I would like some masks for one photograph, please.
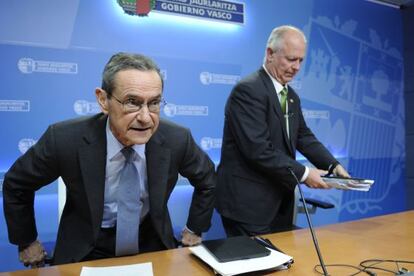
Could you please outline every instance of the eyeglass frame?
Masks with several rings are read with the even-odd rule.
[[[108,94],[106,95],[110,95],[110,99],[112,97],[120,104],[121,104],[123,109],[125,113],[130,113],[141,112],[143,107],[146,106],[149,112],[152,113],[157,113],[160,111],[161,107],[162,106],[166,105],[166,101],[162,97],[158,99],[156,99],[146,103],[140,103],[139,105],[133,104],[137,109],[133,110],[134,109],[128,109],[128,107],[126,107],[127,102],[132,100],[133,99],[128,99],[123,101],[119,100],[115,95],[106,93]],[[152,110],[150,105],[148,104],[155,103],[153,102],[157,103],[157,108],[156,110]]]

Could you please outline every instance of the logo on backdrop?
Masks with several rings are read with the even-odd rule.
[[[74,112],[78,115],[82,115],[95,114],[101,112],[99,104],[96,102],[91,102],[84,100],[76,100],[73,106],[74,110]]]
[[[29,112],[30,110],[30,101],[26,100],[0,100],[0,111],[19,112]]]
[[[167,79],[167,70],[166,69],[162,69],[160,70],[161,76],[165,82]]]
[[[117,0],[118,3],[126,13],[130,15],[147,16],[152,10],[165,13],[184,16],[188,16],[217,21],[241,24],[244,24],[244,3],[219,0]]]
[[[204,71],[200,73],[200,80],[203,85],[216,84],[234,85],[242,78],[238,75],[234,75],[218,74]]]
[[[213,149],[220,149],[222,145],[222,139],[220,138],[202,137],[200,144],[201,148],[206,151]]]
[[[147,16],[150,11],[155,7],[155,0],[117,0],[118,4],[123,8],[124,12],[130,15]]]
[[[78,64],[76,63],[62,62],[35,60],[31,58],[24,57],[19,59],[17,63],[17,66],[20,71],[25,74],[30,74],[34,72],[39,73],[50,73],[71,74],[77,74],[78,70]]]
[[[22,154],[23,154],[31,147],[35,144],[36,144],[37,141],[31,138],[24,138],[20,140],[18,144],[18,148],[21,153]]]
[[[316,110],[302,109],[302,111],[304,118],[309,119],[329,119],[330,117],[330,112],[327,110]]]
[[[208,106],[204,106],[186,105],[176,105],[171,103],[167,103],[164,107],[163,109],[164,113],[167,117],[184,116],[208,116]]]

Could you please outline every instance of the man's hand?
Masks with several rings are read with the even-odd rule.
[[[47,254],[42,244],[37,240],[36,240],[27,247],[19,251],[19,259],[26,267],[29,266],[32,268],[42,267],[45,265],[44,260]]]
[[[192,246],[200,244],[202,240],[200,236],[196,235],[196,234],[191,232],[187,229],[186,228],[182,231],[181,236],[182,234],[182,239],[181,241],[184,247],[185,246]]]
[[[351,177],[348,173],[342,166],[342,165],[339,164],[334,168],[333,173],[336,177],[337,176],[346,178],[350,178]]]
[[[327,174],[327,171],[311,168],[309,168],[309,172],[308,176],[304,181],[307,186],[311,188],[322,189],[328,189],[331,187],[328,185],[322,180],[321,175],[323,175]]]

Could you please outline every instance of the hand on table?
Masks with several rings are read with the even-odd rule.
[[[45,264],[44,260],[47,255],[47,254],[42,244],[37,240],[33,242],[28,246],[21,250],[19,250],[19,259],[26,267],[29,266],[32,268],[43,267]]]
[[[183,246],[192,246],[197,245],[201,243],[202,239],[201,237],[185,228],[181,233],[182,237],[181,241]]]

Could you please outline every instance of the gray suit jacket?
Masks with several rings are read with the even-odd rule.
[[[239,82],[234,88],[227,102],[225,110],[225,119],[221,158],[220,164],[218,168],[217,199],[217,209],[223,216],[238,221],[251,224],[269,224],[272,219],[278,215],[281,227],[291,225],[292,221],[295,180],[287,168],[292,169],[299,180],[304,173],[305,167],[295,160],[296,149],[312,162],[318,168],[325,169],[337,161],[320,142],[306,125],[301,109],[300,99],[290,86],[288,90],[289,132],[288,138],[286,123],[273,83],[262,67],[256,72]]]
[[[84,117],[51,125],[36,144],[17,160],[7,173],[3,185],[4,207],[10,242],[20,245],[29,243],[37,238],[37,233],[33,211],[34,191],[52,182],[61,176],[65,183],[67,191],[66,202],[60,222],[55,250],[54,261],[57,264],[79,261],[90,252],[98,236],[103,215],[106,151],[106,137],[105,128],[107,116],[100,114],[89,117]],[[215,180],[214,165],[205,153],[197,146],[188,130],[165,120],[161,120],[158,129],[146,146],[147,170],[150,207],[150,213],[153,225],[164,245],[168,248],[174,248],[176,244],[174,238],[167,202],[180,174],[188,179],[195,188],[187,222],[187,226],[195,232],[204,232],[209,228],[213,208]]]

